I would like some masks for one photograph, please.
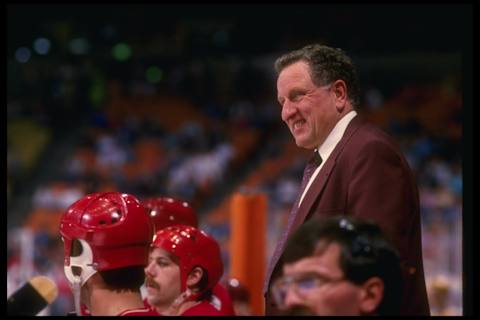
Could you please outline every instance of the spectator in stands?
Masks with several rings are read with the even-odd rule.
[[[266,315],[276,314],[277,307],[271,299],[270,292],[271,285],[281,270],[283,261],[282,254],[287,240],[306,220],[325,217],[346,212],[353,216],[364,217],[377,223],[399,252],[402,263],[405,280],[405,288],[401,311],[407,315],[429,315],[429,310],[423,269],[419,201],[416,183],[408,164],[396,143],[378,128],[365,122],[355,111],[359,103],[359,87],[354,66],[350,58],[341,49],[315,44],[283,55],[274,63],[278,73],[277,84],[278,101],[282,107],[281,115],[299,147],[314,150],[311,161],[307,164],[299,194],[290,214],[286,229],[278,243],[270,262],[265,280]]]
[[[451,281],[447,276],[442,275],[438,275],[431,280],[428,287],[431,304],[432,315],[439,316],[446,316],[461,315],[461,311],[457,308],[451,303],[451,294],[452,290]]]
[[[284,256],[283,274],[272,284],[272,292],[279,308],[289,315],[363,315],[399,315],[403,284],[399,258],[392,246],[388,243],[377,225],[365,221],[344,216],[337,216],[331,218],[311,220],[300,227],[287,243]]]
[[[117,141],[113,136],[106,134],[99,136],[97,143],[97,162],[100,167],[111,168],[115,169],[125,163],[127,159],[127,155],[125,150],[119,145]]]

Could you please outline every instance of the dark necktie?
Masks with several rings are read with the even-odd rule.
[[[266,280],[265,284],[266,286],[273,268],[277,262],[280,255],[280,250],[282,250],[287,239],[288,234],[297,214],[300,199],[309,180],[312,175],[317,168],[322,162],[322,158],[319,154],[317,149],[315,149],[314,153],[308,162],[304,170],[303,176],[300,189],[295,202],[292,207],[288,220],[287,227],[284,231],[277,245],[269,265],[266,276]]]
[[[322,159],[317,150],[316,151],[315,149],[314,154],[308,162],[304,170],[304,171],[299,194],[296,201],[296,205],[294,205],[294,208],[298,207],[298,204],[303,193],[312,175],[317,168],[322,163]]]
[[[312,175],[320,164],[322,163],[322,159],[317,150],[315,150],[313,155],[307,163],[304,170],[303,176],[299,193],[295,202],[292,208],[288,221],[288,225],[287,230],[289,230],[292,222],[296,216],[297,210],[299,206],[300,199]]]

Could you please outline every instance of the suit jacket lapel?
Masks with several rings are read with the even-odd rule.
[[[316,200],[321,194],[332,171],[335,166],[337,158],[348,142],[364,121],[357,115],[356,117],[351,120],[342,138],[334,149],[321,169],[307,192],[303,201],[298,209],[297,215],[289,231],[289,235],[301,224],[302,224],[307,216]]]
[[[286,241],[304,220],[310,211],[315,201],[320,195],[328,179],[328,178],[336,163],[336,159],[343,149],[346,144],[364,121],[357,115],[349,124],[343,136],[327,160],[315,179],[307,192],[301,205],[298,209],[296,217],[291,226],[287,231],[286,229],[287,234],[283,238],[285,242],[276,248],[267,270],[266,279],[264,286],[264,293],[266,293],[269,287],[270,280],[273,270],[275,269],[285,247]]]

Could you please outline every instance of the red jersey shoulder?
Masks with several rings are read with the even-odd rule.
[[[150,308],[142,308],[140,309],[134,309],[126,310],[120,313],[118,316],[159,316],[159,314],[154,310]]]
[[[148,299],[146,298],[143,299],[143,303],[145,307],[145,308],[149,309],[153,309],[149,303],[148,304]]]
[[[207,301],[202,301],[202,302],[188,309],[183,313],[182,312],[181,316],[223,316],[226,315],[222,312],[218,310],[211,304]]]
[[[234,316],[235,314],[232,301],[230,296],[226,288],[224,287],[219,283],[217,283],[214,287],[212,291],[212,299],[211,303],[215,306],[217,310],[220,310],[223,314],[227,315],[231,315]],[[216,297],[219,301],[219,305],[217,306],[218,303],[215,303]]]

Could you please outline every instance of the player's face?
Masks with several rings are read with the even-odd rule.
[[[179,265],[174,261],[174,257],[164,250],[159,248],[155,248],[150,251],[148,264],[145,270],[145,284],[147,291],[147,297],[149,304],[159,309],[168,308],[181,293],[181,289],[180,282],[181,282]]]

